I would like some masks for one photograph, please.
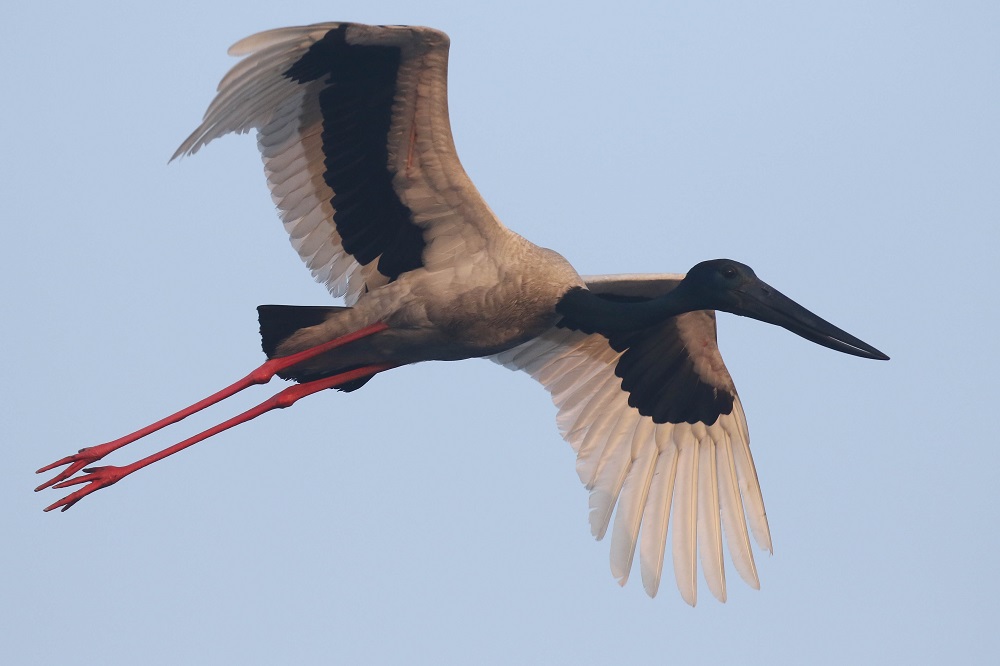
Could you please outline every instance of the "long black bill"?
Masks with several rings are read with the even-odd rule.
[[[739,290],[739,314],[780,326],[810,341],[837,351],[865,358],[880,360],[889,360],[888,356],[877,349],[837,327],[816,315],[781,293],[758,279]]]

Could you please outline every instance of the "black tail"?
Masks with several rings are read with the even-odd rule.
[[[269,358],[273,358],[278,346],[286,339],[300,329],[321,324],[326,321],[333,313],[350,308],[333,306],[300,306],[278,305],[262,305],[257,307],[263,351]]]
[[[273,358],[279,345],[298,330],[323,323],[337,312],[350,308],[339,306],[301,306],[279,305],[262,305],[257,307],[263,351],[269,358]],[[330,376],[333,372],[321,373],[298,370],[294,367],[279,373],[279,377],[299,382],[306,382]],[[364,385],[371,376],[341,385],[338,389],[347,392],[355,390]],[[343,373],[354,368],[349,367],[336,370]]]

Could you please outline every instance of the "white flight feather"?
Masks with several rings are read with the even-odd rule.
[[[731,437],[723,428],[724,437],[717,447],[717,467],[719,475],[720,502],[722,509],[722,520],[730,555],[738,572],[745,581],[755,589],[759,589],[759,581],[754,561],[744,514],[743,504],[740,498],[739,484],[735,462],[733,455]]]
[[[689,424],[681,423],[673,427],[673,439],[678,451],[677,476],[675,482],[672,520],[674,525],[672,545],[675,579],[683,599],[692,606],[696,604],[697,596],[697,522],[698,476],[700,459],[697,440],[693,437]]]
[[[640,419],[632,440],[632,466],[620,496],[612,535],[610,556],[612,573],[621,586],[626,583],[632,566],[644,509],[648,497],[657,459],[657,451],[651,435],[654,425],[650,419]]]
[[[698,495],[698,547],[703,573],[710,589],[716,598],[724,602],[726,598],[725,575],[722,554],[722,538],[720,522],[720,509],[718,476],[716,462],[716,444],[706,433],[698,436],[700,460],[698,465],[700,469]],[[699,427],[704,431],[704,424],[694,424]]]
[[[668,429],[657,429],[656,437],[658,454],[646,506],[643,512],[640,549],[640,569],[644,588],[649,596],[654,597],[658,591],[665,559],[666,542],[671,512],[671,507],[677,470],[677,448],[668,440],[664,445],[660,441],[660,433],[668,433]]]
[[[526,371],[548,389],[558,410],[557,421],[561,432],[577,453],[577,473],[592,494],[589,501],[592,532],[600,539],[614,517],[611,541],[611,572],[620,583],[627,581],[637,549],[643,586],[651,597],[659,591],[669,530],[672,534],[675,579],[684,599],[693,605],[697,598],[697,568],[700,560],[710,591],[724,601],[726,595],[722,550],[725,543],[739,575],[755,588],[760,586],[749,542],[748,522],[759,545],[770,550],[770,540],[759,486],[749,449],[745,418],[737,396],[731,414],[721,416],[714,424],[656,424],[630,406],[613,369],[621,354],[610,347],[604,337],[555,328],[540,337],[491,358],[507,367]],[[607,286],[622,286],[623,279],[608,275],[602,279]],[[714,319],[702,316],[689,323],[714,326]],[[656,281],[676,280],[677,276],[655,277]],[[642,294],[642,285],[634,285],[631,291]]]

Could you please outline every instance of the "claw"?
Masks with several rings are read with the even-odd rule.
[[[131,472],[132,470],[127,467],[106,466],[84,469],[84,474],[78,477],[63,481],[53,486],[55,488],[66,488],[76,485],[89,484],[46,507],[43,511],[47,512],[60,507],[63,512],[67,510],[84,497],[102,488],[112,485]]]
[[[108,444],[82,448],[75,454],[70,455],[37,470],[36,474],[43,473],[64,465],[70,465],[51,479],[35,488],[35,492],[45,489],[73,476],[87,465],[91,464],[100,460],[111,451]]]

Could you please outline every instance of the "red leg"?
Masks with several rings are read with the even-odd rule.
[[[56,484],[72,476],[86,466],[101,459],[113,451],[185,418],[241,391],[254,385],[267,383],[280,371],[349,343],[387,329],[389,325],[379,322],[355,332],[288,356],[268,360],[245,377],[226,388],[167,417],[121,438],[99,445],[83,448],[78,453],[70,455],[37,470],[36,473],[43,473],[64,465],[70,465],[51,479],[35,488],[36,492]]]
[[[112,485],[124,477],[140,469],[189,447],[214,435],[257,417],[271,410],[287,408],[303,397],[396,367],[393,363],[366,366],[326,378],[288,387],[262,403],[228,420],[172,446],[126,466],[104,466],[84,469],[81,476],[55,484],[54,488],[65,488],[82,484],[87,485],[45,508],[46,512],[60,507],[64,512],[84,497],[104,487]]]

